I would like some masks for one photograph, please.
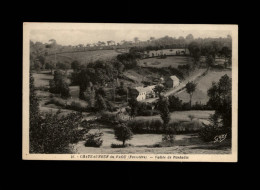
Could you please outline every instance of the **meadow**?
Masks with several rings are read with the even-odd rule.
[[[192,62],[192,58],[187,56],[168,56],[164,59],[161,59],[157,57],[145,59],[143,59],[139,61],[139,65],[145,67],[156,67],[160,68],[163,67],[167,67],[171,66],[175,68],[176,68],[180,65],[190,64]]]
[[[202,104],[206,104],[208,102],[209,98],[207,94],[208,89],[212,86],[212,82],[218,82],[220,78],[226,74],[230,77],[232,77],[232,71],[230,70],[220,70],[210,69],[206,75],[198,79],[200,80],[196,81],[197,85],[197,87],[192,97],[192,104],[194,104],[197,102]],[[190,100],[190,95],[184,90],[179,93],[176,94],[176,96],[180,98],[183,102],[189,102]]]
[[[93,62],[97,60],[107,60],[112,58],[121,53],[114,51],[116,50],[98,50],[96,51],[90,51],[80,52],[76,52],[57,54],[56,57],[57,62],[63,62],[61,63],[67,62],[71,63],[72,61],[77,60],[82,63],[84,64],[85,63]],[[46,57],[47,61],[49,60],[53,60],[52,61],[55,59],[55,55],[51,55]]]

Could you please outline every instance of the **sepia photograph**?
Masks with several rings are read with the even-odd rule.
[[[237,131],[238,93],[238,25],[198,24],[154,24],[76,23],[44,23],[24,22],[23,27],[23,160],[91,160],[114,161],[209,162],[237,162],[237,147],[238,135]]]

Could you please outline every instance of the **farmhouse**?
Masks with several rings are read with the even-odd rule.
[[[136,96],[137,101],[141,101],[147,99],[147,98],[151,98],[155,97],[155,92],[153,90],[155,87],[155,85],[151,85],[153,86],[141,87],[137,87],[134,89],[132,89],[131,93]]]
[[[168,88],[172,88],[177,87],[180,83],[178,78],[174,75],[169,77],[165,80],[165,86]]]

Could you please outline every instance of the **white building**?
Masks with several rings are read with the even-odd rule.
[[[179,86],[180,82],[178,78],[174,75],[169,77],[165,80],[165,83],[166,87],[171,88],[173,88]]]
[[[143,87],[138,87],[134,88],[137,90],[138,93],[137,96],[136,100],[137,98],[137,101],[141,101],[146,99],[149,98],[155,97],[155,92],[153,90],[155,87],[155,85],[151,86]]]

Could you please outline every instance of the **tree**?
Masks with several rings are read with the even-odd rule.
[[[99,94],[97,96],[96,94],[96,99],[95,106],[98,111],[103,111],[107,110],[107,106],[105,101],[103,97]]]
[[[130,128],[127,127],[125,123],[121,123],[117,125],[114,129],[115,137],[118,141],[122,141],[123,143],[123,147],[125,147],[125,141],[130,140],[132,139],[133,135],[132,130],[131,132]]]
[[[59,112],[54,114],[50,113],[46,114],[44,118],[43,118],[33,125],[30,125],[30,152],[33,153],[47,153],[45,154],[71,153],[71,149],[70,144],[74,144],[83,139],[85,133],[87,133],[89,129],[85,125],[82,121],[83,115],[79,113],[72,113],[66,116],[58,117]]]
[[[159,98],[161,98],[161,94],[164,90],[166,88],[162,85],[156,85],[154,89],[155,95],[156,93],[158,97],[159,95]]]
[[[35,69],[38,73],[40,71],[41,65],[39,61],[37,59],[34,63],[34,71]]]
[[[195,65],[196,63],[200,61],[201,52],[199,44],[196,42],[191,42],[188,46],[188,48],[192,57],[193,57]]]
[[[80,62],[76,60],[71,63],[71,67],[74,71],[78,71],[80,68],[81,64],[79,63]]]
[[[64,63],[58,62],[56,66],[57,68],[63,70],[68,71],[66,70],[70,69],[70,65],[68,63]]]
[[[185,87],[186,88],[186,92],[190,95],[190,110],[192,106],[192,99],[193,93],[196,89],[197,84],[196,84],[193,82],[188,82]]]
[[[46,69],[50,69],[51,70],[51,74],[53,74],[53,69],[55,68],[53,63],[52,62],[52,61],[48,62],[47,61],[45,68]]]
[[[212,66],[214,62],[214,59],[212,55],[208,54],[206,57],[206,63],[208,66]]]
[[[131,97],[128,103],[128,105],[129,105],[131,109],[130,114],[131,117],[133,118],[137,115],[138,107],[139,104],[135,97]]]
[[[186,40],[191,40],[189,41],[194,40],[194,38],[192,34],[188,34],[186,37]]]
[[[168,99],[164,97],[160,97],[158,102],[157,104],[157,108],[160,112],[161,119],[163,120],[163,124],[165,131],[168,126],[169,120],[170,122],[170,118],[169,105]]]
[[[226,63],[227,61],[231,56],[231,50],[226,46],[224,46],[221,50],[220,52],[223,57],[224,55],[225,61]]]
[[[232,103],[232,79],[227,75],[223,75],[225,76],[222,76],[218,83],[212,83],[212,87],[208,90],[208,94],[209,98],[208,105],[215,109],[215,111],[216,117],[220,117],[222,125],[225,130],[230,134],[231,129]]]
[[[182,107],[182,100],[181,100],[177,97],[176,97],[173,95],[168,97],[169,103],[169,109],[172,111],[177,111],[181,109]]]
[[[34,79],[31,73],[30,75],[30,116],[29,114],[30,118],[30,124],[33,125],[33,123],[38,123],[36,122],[40,119],[39,108],[39,101],[37,96],[36,96],[34,83]]]
[[[66,98],[70,97],[69,88],[68,84],[67,84],[65,75],[60,71],[55,71],[54,74],[54,79],[49,81],[50,91],[52,93],[60,94],[62,98]]]
[[[137,37],[136,38],[135,36],[134,41],[136,44],[139,40],[139,38]]]

